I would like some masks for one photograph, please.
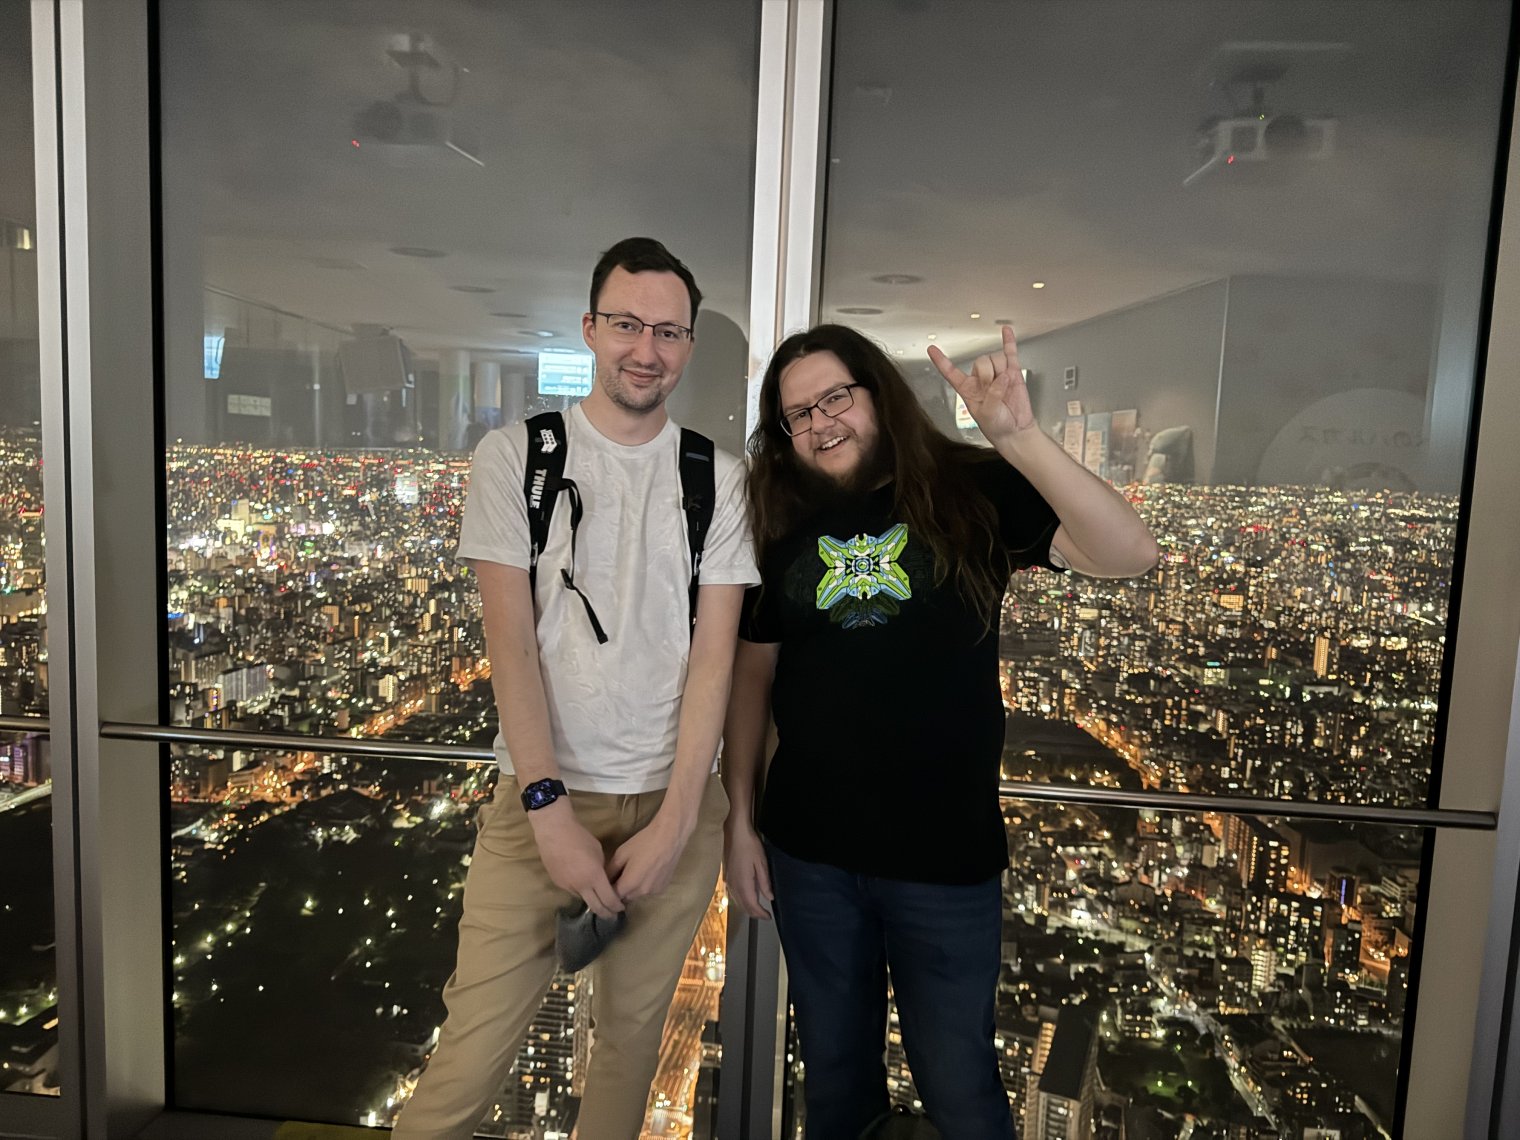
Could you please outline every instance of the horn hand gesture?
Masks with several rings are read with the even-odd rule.
[[[968,411],[990,443],[997,447],[1012,442],[1021,433],[1037,427],[1029,394],[1019,365],[1015,337],[1010,326],[1002,326],[1002,351],[978,356],[973,364],[969,375],[957,368],[938,346],[928,348],[929,356],[943,377],[962,398]]]

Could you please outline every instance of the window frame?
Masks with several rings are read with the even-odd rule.
[[[155,179],[156,2],[32,0],[48,584],[52,630],[55,856],[62,1098],[0,1097],[0,1130],[61,1135],[205,1135],[213,1119],[220,1134],[270,1135],[275,1124],[169,1111],[167,966],[161,784],[168,725],[163,705],[161,591],[163,408],[155,377],[161,371],[166,249]],[[1520,314],[1520,194],[1520,157],[1512,45],[1484,287],[1484,334],[1478,348],[1480,427],[1468,446],[1467,516],[1438,809],[1491,814],[1496,830],[1435,829],[1422,882],[1420,967],[1412,977],[1405,1136],[1442,1135],[1461,1116],[1467,1138],[1520,1130],[1520,1063],[1504,1054],[1513,1015],[1520,815],[1520,599],[1512,586],[1519,549],[1511,536],[1512,490],[1520,483],[1520,320],[1495,321],[1494,313]],[[753,425],[760,379],[772,343],[817,318],[833,8],[828,0],[763,0],[750,299],[749,417]],[[718,1115],[724,1135],[776,1136],[785,975],[772,927],[735,918],[730,931],[729,981],[719,1018],[726,1048]],[[1501,1082],[1513,1093],[1496,1102]]]

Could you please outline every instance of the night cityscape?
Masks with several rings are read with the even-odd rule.
[[[1424,835],[1386,827],[1007,802],[1011,848],[997,1032],[1007,1085],[1026,1136],[1248,1140],[1392,1135]],[[1130,490],[1164,548],[1160,568],[1139,581],[1097,581],[1032,572],[1015,577],[1005,602],[1001,652],[1008,723],[1004,778],[1360,803],[1423,804],[1433,761],[1457,500],[1399,492],[1157,485]],[[310,753],[175,748],[168,783],[174,974],[174,1092],[181,1106],[383,1126],[396,1116],[435,1040],[477,807],[490,793],[492,766]],[[276,451],[230,446],[176,446],[167,454],[169,691],[174,722],[203,727],[485,744],[495,728],[478,599],[452,554],[468,459],[417,452]],[[39,482],[35,442],[13,434],[0,441],[0,699],[7,714],[45,710]],[[644,1137],[710,1136],[726,924],[721,890],[691,953],[670,1021]],[[591,975],[559,976],[483,1129],[500,1137],[566,1137],[573,1125],[590,1037]],[[11,1088],[41,1091],[47,1080],[49,980],[7,951],[0,945],[0,1030]],[[45,850],[47,753],[37,737],[16,737],[0,779],[0,851]],[[889,1079],[900,1103],[915,1099],[895,1024],[888,1040]],[[48,905],[45,889],[7,893],[6,939],[13,907]]]

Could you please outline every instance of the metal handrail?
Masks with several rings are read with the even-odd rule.
[[[1258,815],[1410,826],[1422,826],[1474,830],[1496,830],[1497,812],[1465,809],[1425,808],[1287,800],[1265,797],[1236,796],[1123,789],[1004,780],[999,787],[1004,799],[1054,801],[1129,808],[1148,808],[1171,811],[1209,812],[1236,815]]]
[[[1498,826],[1495,811],[1410,807],[1283,800],[1277,798],[1120,789],[1027,781],[1002,781],[999,792],[1004,799],[1048,801],[1139,809],[1257,815],[1409,826],[1492,831]],[[111,722],[100,725],[100,735],[114,739],[205,745],[215,747],[239,746],[343,754],[428,759],[462,763],[494,760],[492,749],[474,746],[424,743],[392,739],[314,736]]]
[[[0,731],[36,732],[43,735],[49,734],[51,725],[50,718],[45,716],[34,717],[0,716]]]
[[[108,722],[100,726],[100,735],[105,738],[209,745],[218,747],[245,746],[269,750],[282,749],[327,753],[394,756],[400,758],[422,758],[462,763],[494,760],[494,754],[490,748],[462,745],[439,744],[382,738],[336,737],[150,725],[136,723]]]

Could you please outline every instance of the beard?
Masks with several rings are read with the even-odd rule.
[[[838,476],[821,473],[798,462],[797,471],[802,501],[822,507],[858,498],[882,485],[893,475],[891,459],[879,434],[871,447],[851,470]]]

